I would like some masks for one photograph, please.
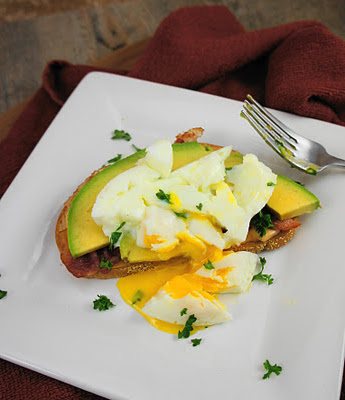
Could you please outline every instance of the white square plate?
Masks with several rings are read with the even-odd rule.
[[[55,119],[2,199],[0,206],[1,233],[0,240],[0,289],[8,291],[8,295],[0,301],[0,357],[95,393],[115,399],[148,400],[233,398],[238,399],[320,399],[336,400],[339,396],[342,375],[345,316],[345,271],[343,258],[345,178],[344,171],[325,172],[316,177],[303,174],[291,168],[272,151],[240,116],[241,103],[219,97],[104,73],[91,73],[79,85]],[[293,240],[285,247],[267,254],[267,273],[272,273],[275,279],[271,286],[258,282],[232,306],[233,321],[198,333],[203,340],[200,346],[192,347],[190,340],[179,340],[174,336],[155,330],[142,317],[123,302],[116,288],[116,280],[91,280],[74,278],[61,264],[54,237],[55,222],[64,202],[88,175],[118,153],[128,154],[132,152],[131,143],[143,148],[160,138],[169,138],[173,141],[176,134],[196,126],[203,126],[206,131],[203,141],[223,145],[231,145],[243,153],[254,153],[275,171],[302,182],[321,199],[322,209],[301,218],[302,224]],[[324,144],[330,153],[345,159],[345,129],[335,125],[284,113],[275,113],[294,129]],[[107,312],[94,311],[92,306],[97,294],[105,294],[117,305]],[[284,367],[282,374],[262,381],[264,370],[262,364],[267,359]],[[132,142],[109,140],[114,129],[124,129],[132,135]]]

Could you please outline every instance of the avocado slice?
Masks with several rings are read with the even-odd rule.
[[[73,199],[68,214],[68,242],[71,254],[75,258],[109,245],[109,238],[105,236],[100,226],[95,223],[91,216],[91,212],[94,204],[99,193],[108,182],[121,173],[135,166],[138,160],[145,156],[145,150],[141,150],[105,168],[98,173],[81,188]],[[297,183],[285,177],[278,175],[277,183],[271,198],[268,203],[269,208],[281,219],[291,218],[314,210],[319,207],[319,201],[316,196]],[[173,144],[173,170],[192,162],[208,154],[211,150],[197,142],[188,142],[186,143]],[[234,150],[225,161],[226,168],[230,168],[243,162],[243,157],[241,153]],[[135,254],[131,254],[131,256],[126,258],[135,258]],[[124,254],[126,252],[123,247]]]
[[[67,232],[70,251],[73,257],[76,258],[90,252],[104,247],[109,244],[109,239],[104,234],[100,226],[95,223],[91,216],[91,212],[94,204],[99,193],[109,181],[121,173],[135,166],[138,160],[145,156],[145,150],[141,150],[105,168],[97,174],[82,187],[72,201],[68,215],[68,227]],[[176,169],[184,165],[192,162],[208,154],[212,149],[206,150],[204,146],[197,142],[186,142],[188,143],[173,144],[173,169]],[[234,163],[241,163],[239,153],[234,158]],[[230,164],[234,165],[230,160]]]
[[[305,188],[300,184],[288,178],[278,174],[277,178],[277,182],[272,195],[267,204],[269,208],[280,220],[284,220],[298,216],[303,214],[312,212],[320,206],[319,199],[312,193]]]

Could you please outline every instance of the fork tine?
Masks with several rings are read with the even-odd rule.
[[[275,151],[280,155],[281,155],[277,142],[271,136],[266,134],[266,130],[264,129],[262,125],[260,125],[256,119],[250,114],[246,108],[242,109],[240,115],[241,116],[247,120],[250,124],[271,148]]]
[[[268,138],[269,137],[274,140],[277,148],[280,152],[285,154],[286,158],[288,153],[290,157],[295,156],[293,147],[291,150],[291,146],[279,135],[277,133],[273,127],[267,126],[266,122],[261,118],[259,118],[259,115],[253,110],[252,106],[245,103],[243,106],[244,110],[246,110],[247,114],[253,119],[265,134]]]
[[[251,114],[255,113],[255,117],[258,118],[265,127],[267,132],[271,131],[272,132],[272,136],[278,140],[283,142],[284,146],[289,147],[293,150],[296,150],[295,144],[297,141],[293,143],[290,139],[290,137],[291,136],[282,134],[280,129],[278,130],[275,125],[273,125],[271,120],[256,107],[255,104],[250,103],[248,100],[245,100],[245,105],[243,106],[248,109]]]
[[[252,96],[248,94],[247,98],[252,106],[256,106],[260,111],[270,122],[282,135],[285,135],[289,137],[293,142],[298,143],[298,141],[295,137],[290,135],[287,131],[290,130],[284,123],[279,120],[272,114],[258,103]],[[294,135],[298,136],[297,134]]]

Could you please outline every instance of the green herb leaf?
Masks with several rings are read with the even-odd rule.
[[[191,341],[193,345],[193,347],[195,347],[199,345],[200,345],[200,344],[202,340],[203,339],[199,339],[195,338],[196,339],[191,339]]]
[[[111,270],[113,265],[114,264],[110,261],[109,260],[107,261],[105,257],[102,257],[101,262],[98,268],[99,269],[106,269]]]
[[[259,257],[259,258],[261,265],[261,270],[258,274],[254,275],[252,281],[257,280],[261,280],[265,282],[269,285],[273,284],[274,280],[274,279],[271,274],[262,274],[266,261],[265,257]]]
[[[225,168],[225,171],[229,171],[232,170],[232,167],[227,167],[229,168]]]
[[[129,133],[128,133],[123,130],[114,130],[113,135],[111,138],[112,140],[116,140],[123,139],[127,141],[130,141],[132,139]]]
[[[179,217],[185,219],[189,218],[188,217],[186,213],[182,213],[174,212],[178,218]]]
[[[200,202],[199,205],[196,205],[196,208],[200,210],[198,211],[201,211],[203,206],[202,202],[201,204]]]
[[[132,305],[136,304],[137,302],[141,301],[141,300],[144,296],[144,294],[139,288],[134,295],[132,301]]]
[[[135,150],[137,152],[144,150],[145,150],[145,148],[141,148],[143,149],[139,148],[133,144],[132,145],[132,146]]]
[[[278,376],[279,376],[282,370],[282,367],[276,364],[272,365],[270,363],[267,359],[263,364],[264,367],[267,372],[263,375],[263,379],[267,379],[270,378],[271,374],[274,373]]]
[[[210,146],[206,145],[205,146],[205,150],[208,151],[212,151],[212,148]]]
[[[118,154],[117,156],[107,161],[107,162],[111,164],[112,163],[114,163],[118,161],[122,158],[122,154]]]
[[[309,174],[313,175],[317,175],[317,170],[313,169],[315,168],[308,167],[310,168],[307,168],[306,172]]]
[[[203,264],[205,268],[205,269],[210,270],[215,269],[215,268],[211,261],[209,259],[208,262],[204,264]]]
[[[185,308],[181,310],[180,315],[182,316],[186,314],[187,312],[187,308]]]
[[[267,184],[267,186],[275,186],[277,185],[273,182],[269,181]]]
[[[190,315],[186,322],[185,326],[184,326],[183,330],[178,332],[178,339],[184,338],[188,338],[193,330],[193,326],[192,325],[196,322],[197,318],[196,318],[193,313],[192,315]]]
[[[125,222],[122,222],[117,229],[113,232],[112,233],[110,239],[110,244],[109,246],[110,250],[114,249],[116,243],[117,243],[120,238],[122,234],[123,233],[118,231],[125,225]]]
[[[172,202],[170,200],[170,196],[172,195],[164,193],[165,192],[161,189],[158,189],[160,190],[156,193],[156,197],[161,200],[167,202],[168,204],[172,204]]]
[[[274,226],[271,220],[271,218],[270,214],[264,214],[261,209],[261,211],[253,217],[252,222],[257,232],[259,233],[260,237],[262,237],[266,234],[267,228],[273,228]]]
[[[96,311],[97,308],[99,311],[109,310],[108,309],[115,306],[107,296],[103,295],[97,295],[98,297],[98,299],[94,300],[93,303],[93,307]]]
[[[114,231],[115,232],[112,232],[110,239],[110,244],[109,246],[110,250],[113,250],[116,244],[119,240],[122,234],[122,232],[118,232]]]
[[[4,298],[7,294],[7,291],[1,290],[0,291],[0,299]]]

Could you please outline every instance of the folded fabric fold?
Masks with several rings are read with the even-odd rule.
[[[231,12],[225,6],[198,6],[176,10],[163,20],[145,52],[131,71],[110,71],[83,65],[74,65],[66,61],[53,60],[44,69],[42,85],[12,128],[10,133],[0,144],[0,197],[3,194],[59,110],[83,77],[91,71],[104,71],[204,92],[242,101],[248,92],[267,106],[345,126],[345,42],[328,31],[327,27],[316,21],[302,21],[251,32],[246,31]],[[0,360],[0,393],[9,398],[43,399],[49,391],[50,384],[54,393],[53,381],[46,377],[44,383],[48,390],[35,392],[33,386],[27,385],[22,392],[20,386],[25,378],[29,382],[34,373]],[[76,399],[85,399],[91,396],[69,386],[68,395]],[[6,387],[8,381],[16,383]],[[34,380],[37,386],[37,375]]]

